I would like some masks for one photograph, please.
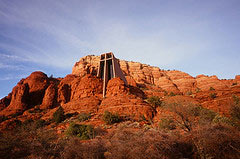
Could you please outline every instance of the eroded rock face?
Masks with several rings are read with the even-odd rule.
[[[101,79],[91,75],[87,75],[83,77],[82,78],[78,77],[73,80],[71,84],[71,100],[80,99],[78,98],[83,98],[91,96],[102,96],[102,92],[103,88],[102,89],[103,84]]]
[[[154,111],[150,105],[145,102],[144,102],[143,98],[144,94],[139,88],[131,86],[129,87],[125,85],[123,81],[119,78],[113,78],[108,82],[107,89],[106,98],[104,98],[99,107],[99,111],[100,113],[104,113],[106,111],[117,113],[123,116],[130,116],[134,118],[139,119],[143,116],[148,119],[152,118],[154,114]]]
[[[58,86],[58,91],[57,96],[58,94],[57,100],[60,105],[64,104],[70,101],[71,95],[71,84],[76,77],[75,75],[70,75],[72,74],[68,75],[60,81],[59,85]]]
[[[113,113],[117,113],[122,116],[128,116],[136,119],[140,119],[144,116],[146,119],[150,119],[154,116],[154,112],[153,108],[141,99],[139,98],[135,98],[134,96],[128,95],[124,95],[120,96],[114,96],[108,97],[104,99],[99,107],[99,113],[104,113],[105,111],[109,111]]]
[[[186,73],[179,71],[167,71],[159,69],[159,68],[135,62],[131,62],[120,60],[120,66],[126,76],[129,85],[127,87],[120,78],[113,78],[108,82],[107,87],[106,98],[102,98],[103,81],[99,78],[96,77],[99,61],[99,56],[86,56],[76,63],[71,74],[63,78],[48,78],[47,75],[41,72],[33,72],[29,77],[21,80],[8,96],[0,100],[0,115],[11,115],[20,111],[25,116],[38,119],[43,115],[49,119],[55,110],[55,107],[62,106],[66,113],[85,112],[87,113],[100,114],[107,110],[111,112],[115,112],[122,116],[126,115],[140,120],[143,116],[147,119],[152,119],[155,114],[164,114],[164,112],[159,113],[157,110],[144,101],[147,97],[154,96],[158,96],[164,98],[172,92],[184,96],[188,94],[188,92],[193,92],[192,96],[188,95],[187,97],[197,101],[205,107],[213,110],[222,112],[222,114],[229,114],[229,107],[223,107],[223,105],[230,105],[230,101],[232,100],[232,94],[240,96],[240,76],[236,76],[236,78],[231,80],[220,80],[215,76],[210,76],[200,75],[195,78]],[[46,114],[32,114],[28,111],[40,107],[42,109],[49,109]],[[209,93],[216,93],[216,98],[212,99]],[[215,91],[209,91],[210,87],[214,87]]]
[[[57,105],[57,97],[56,99],[57,93],[56,95],[57,90],[55,84],[53,83],[51,83],[47,89],[46,89],[42,104],[41,104],[40,108],[43,109],[53,108],[53,107]]]
[[[82,58],[76,63],[75,64],[72,70],[72,74],[75,75],[79,76],[83,76],[87,74],[97,75],[95,74],[97,74],[98,66],[99,68],[98,64],[99,65],[100,58],[99,56],[89,55]]]
[[[28,100],[28,105],[31,106],[40,105],[44,96],[45,91],[47,88],[49,84],[49,80],[47,76],[47,75],[42,72],[38,71],[34,72],[23,81],[23,84],[27,84],[29,87],[29,99],[31,99],[32,100]]]
[[[202,91],[206,91],[210,89],[211,87],[217,90],[225,89],[229,87],[226,85],[225,84],[225,83],[218,79],[217,76],[213,76],[207,77],[209,76],[199,75],[201,76],[197,76],[196,79],[197,83],[196,81],[196,86],[202,90]]]
[[[0,115],[8,115],[13,114],[17,112],[25,110],[28,106],[27,102],[29,101],[29,88],[28,84],[22,82],[24,81],[20,81],[17,85],[17,86],[14,87],[12,91],[11,101],[9,105],[3,110],[0,113]]]
[[[71,101],[67,103],[62,105],[63,108],[66,113],[76,113],[74,112],[83,113],[96,113],[98,110],[99,104],[100,106],[101,101],[98,97],[92,96],[87,97],[81,98],[77,100],[71,100]]]
[[[179,71],[168,71],[162,70],[157,67],[153,67],[148,65],[137,62],[132,62],[121,60],[119,60],[120,67],[124,73],[127,79],[130,83],[130,85],[134,84],[133,80],[138,84],[152,84],[157,86],[168,92],[172,92],[176,94],[185,94],[189,92],[193,92],[197,89],[203,90],[203,91],[207,90],[211,87],[218,89],[225,89],[229,88],[231,84],[235,83],[240,80],[238,75],[233,82],[227,82],[223,80],[219,80],[216,76],[208,76],[200,75],[195,78],[186,73]],[[98,67],[100,56],[89,55],[80,59],[80,61],[75,64],[72,70],[72,74],[79,76],[84,75],[88,73],[92,74],[96,74]]]
[[[10,92],[9,95],[5,97],[0,100],[0,111],[7,107],[10,103],[11,102],[11,98],[12,94]]]
[[[115,96],[129,93],[130,91],[128,90],[131,90],[127,87],[126,86],[124,83],[124,81],[123,81],[118,77],[116,78],[114,78],[109,81],[107,85],[107,88],[106,97]]]
[[[43,73],[39,71],[35,72],[34,72],[29,76],[25,79],[22,79],[13,89],[11,95],[11,100],[10,104],[0,113],[6,115],[13,114],[17,112],[21,112],[34,106],[42,104],[42,101],[46,90],[49,84],[49,80],[46,74]]]

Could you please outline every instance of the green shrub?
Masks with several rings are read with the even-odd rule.
[[[198,93],[202,90],[200,88],[196,88],[196,93]]]
[[[157,106],[161,106],[162,101],[160,99],[158,96],[152,96],[148,98],[147,101],[150,105],[151,104],[152,107],[156,108]]]
[[[232,95],[233,103],[235,105],[239,105],[240,101],[239,97],[235,95]]]
[[[209,96],[213,99],[217,97],[217,94],[215,93],[210,93],[210,95]]]
[[[169,96],[176,96],[176,94],[172,92],[170,92]]]
[[[238,105],[235,105],[231,106],[230,112],[232,119],[236,121],[240,121],[240,106]]]
[[[176,125],[174,121],[175,120],[173,120],[169,118],[162,118],[159,123],[159,127],[162,129],[164,129],[171,130],[176,129]]]
[[[82,122],[83,121],[85,121],[91,118],[91,114],[87,113],[80,113],[78,116],[78,120]]]
[[[76,136],[80,138],[81,140],[85,140],[93,138],[94,132],[94,130],[92,126],[90,125],[83,125],[72,123],[71,123],[69,127],[66,131],[66,134],[70,136]]]
[[[53,121],[57,123],[59,123],[65,120],[65,117],[63,108],[61,106],[54,112],[53,117]]]
[[[16,118],[18,116],[22,115],[24,113],[22,112],[16,112],[16,113],[11,115],[12,118]]]
[[[192,91],[188,91],[189,92],[185,92],[187,93],[185,94],[189,96],[193,94]]]
[[[7,117],[3,115],[4,116],[0,116],[0,123],[6,120],[8,120],[8,117]]]
[[[40,119],[35,122],[35,127],[38,128],[44,127],[46,125],[46,121],[42,119]]]
[[[148,121],[147,120],[143,114],[140,116],[140,120],[144,121]]]
[[[215,117],[216,117],[217,113],[211,110],[205,108],[201,108],[199,116],[200,116],[200,122],[212,122]]]
[[[120,122],[120,118],[118,114],[114,114],[108,111],[105,111],[103,115],[103,121],[107,124],[113,124],[119,122]]]
[[[215,89],[212,87],[209,88],[210,91],[214,91]]]
[[[168,94],[168,93],[165,89],[164,91],[164,96],[167,96]]]
[[[221,124],[221,123],[225,124],[232,125],[232,121],[228,118],[220,115],[216,115],[214,119],[213,118],[213,123],[217,123]]]
[[[40,113],[44,110],[42,110],[38,107],[36,107],[32,110],[27,111],[30,113]]]
[[[240,138],[239,131],[233,127],[223,124],[214,124],[212,125],[207,125],[195,130],[191,135],[192,144],[194,144],[194,151],[193,153],[195,154],[193,158],[204,159],[235,159],[240,158],[239,148],[240,144]]]

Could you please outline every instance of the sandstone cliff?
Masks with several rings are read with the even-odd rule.
[[[121,60],[119,60],[119,64],[125,75],[133,79],[139,84],[150,84],[155,85],[159,87],[168,92],[178,93],[177,94],[181,93],[185,94],[190,92],[194,92],[197,90],[208,91],[211,87],[218,90],[230,88],[233,84],[240,85],[239,76],[238,76],[233,80],[228,80],[228,82],[219,79],[215,76],[210,76],[200,75],[196,77],[193,77],[186,73],[179,71],[174,70],[172,71],[161,70],[160,68],[151,66],[137,62],[132,62]],[[78,76],[82,76],[86,74],[91,74],[96,75],[99,63],[100,57],[98,56],[90,55],[82,58],[75,64],[72,70],[72,74]]]
[[[72,73],[63,78],[55,78],[49,77],[41,71],[34,72],[25,79],[21,80],[6,97],[0,100],[0,116],[9,116],[10,121],[16,117],[21,120],[42,118],[47,120],[52,117],[53,112],[61,105],[65,112],[71,114],[84,112],[93,114],[97,117],[102,115],[106,110],[117,113],[121,115],[137,119],[144,118],[158,121],[160,116],[167,112],[162,109],[156,109],[146,102],[146,98],[153,96],[158,96],[163,101],[171,100],[172,96],[178,94],[177,98],[196,102],[207,108],[228,116],[232,100],[232,94],[240,96],[240,75],[236,76],[235,79],[227,80],[221,80],[214,76],[198,75],[197,77],[193,77],[186,73],[174,70],[170,71],[162,70],[158,68],[136,62],[130,62],[119,59],[119,64],[125,75],[129,85],[127,87],[120,78],[115,78],[110,80],[107,85],[106,99],[102,97],[102,89],[103,83],[102,79],[96,77],[100,56],[89,55],[80,59],[73,67]],[[215,97],[211,98],[212,93]]]

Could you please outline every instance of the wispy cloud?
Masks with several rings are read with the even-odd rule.
[[[26,66],[22,65],[12,65],[4,64],[0,63],[0,69],[11,70],[18,71],[23,70],[21,71],[27,70]]]
[[[6,81],[11,80],[15,80],[18,79],[16,80],[23,78],[25,78],[29,75],[25,74],[18,75],[12,74],[8,74],[2,77],[0,77],[0,81]]]
[[[3,60],[9,61],[7,60],[14,61],[19,61],[23,62],[30,61],[30,59],[24,58],[16,55],[12,55],[8,54],[0,53],[0,59]]]
[[[119,58],[147,63],[153,65],[168,67],[194,60],[200,63],[205,62],[207,56],[217,56],[222,49],[222,43],[226,41],[221,39],[221,27],[225,30],[225,23],[221,23],[221,16],[217,16],[222,7],[232,7],[224,3],[215,1],[198,3],[193,1],[184,2],[174,1],[169,2],[163,1],[150,1],[147,3],[143,1],[97,1],[76,1],[78,0],[65,1],[61,0],[57,1],[37,0],[33,2],[22,0],[24,1],[0,1],[0,25],[13,27],[4,32],[0,30],[0,34],[16,42],[18,44],[5,43],[0,41],[0,47],[11,52],[13,57],[7,57],[13,60],[30,61],[41,65],[50,66],[61,68],[71,68],[74,63],[81,57],[87,54],[99,54],[103,52],[114,51]],[[232,8],[231,11],[238,12]],[[226,13],[226,16],[231,13]],[[234,49],[239,51],[239,48]]]

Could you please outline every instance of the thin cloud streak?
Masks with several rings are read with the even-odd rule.
[[[192,3],[187,3],[187,7],[193,4],[203,11],[196,10],[192,15],[187,15],[195,9],[185,8],[186,12],[182,10],[183,4],[178,5],[173,2],[164,3],[160,0],[159,4],[160,10],[153,7],[148,9],[148,4],[140,6],[142,3],[137,4],[138,8],[130,8],[135,6],[134,2],[129,2],[127,6],[120,3],[114,4],[113,2],[107,3],[96,2],[74,1],[69,2],[63,1],[43,1],[45,2],[35,1],[37,2],[24,4],[7,2],[8,3],[2,3],[0,8],[2,20],[0,24],[13,25],[17,28],[24,28],[47,36],[46,43],[53,42],[53,46],[43,47],[38,44],[38,37],[32,36],[26,38],[8,36],[20,42],[27,47],[25,50],[16,46],[0,46],[10,51],[15,55],[21,55],[21,57],[26,58],[30,61],[40,64],[63,68],[69,68],[81,57],[88,54],[98,54],[105,52],[112,51],[116,53],[117,57],[129,60],[137,61],[157,66],[162,66],[169,67],[183,62],[187,60],[194,60],[203,55],[207,56],[210,54],[208,50],[215,45],[215,51],[221,50],[220,44],[222,42],[217,39],[207,35],[215,25],[211,18],[213,13],[218,11],[218,7],[222,7],[222,2],[214,7],[213,2],[209,5],[199,5]],[[155,4],[156,1],[151,1],[150,4]],[[8,12],[1,11],[1,8],[6,11]],[[171,4],[171,7],[167,6]],[[176,10],[176,12],[171,11]]]
[[[18,79],[25,78],[29,75],[25,74],[17,75],[13,74],[9,74],[3,77],[0,77],[0,81],[5,81]]]

